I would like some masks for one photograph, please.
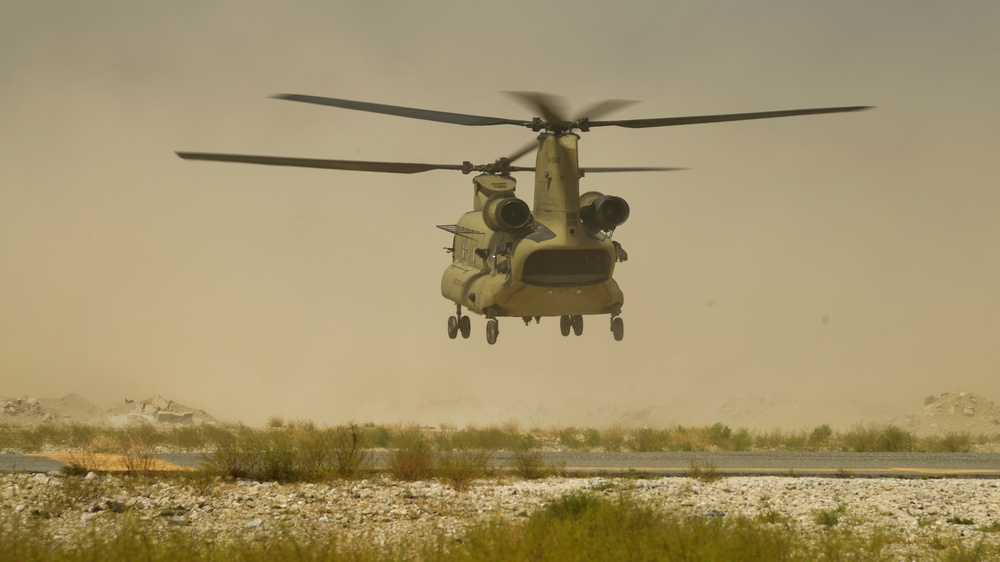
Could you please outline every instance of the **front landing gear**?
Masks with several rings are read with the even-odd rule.
[[[461,306],[456,306],[457,311],[456,315],[448,318],[448,337],[454,340],[460,332],[462,334],[463,340],[469,338],[471,333],[471,322],[469,317],[462,315]]]
[[[468,339],[471,334],[471,324],[470,317],[462,314],[461,306],[456,305],[456,315],[448,317],[447,330],[449,339],[456,339],[459,333],[464,339]],[[491,345],[495,344],[498,338],[499,332],[499,321],[495,318],[488,318],[486,328],[486,334],[487,342]]]

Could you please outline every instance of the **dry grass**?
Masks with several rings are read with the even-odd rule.
[[[137,460],[126,455],[105,453],[50,453],[46,454],[34,453],[28,456],[42,456],[71,465],[77,466],[86,471],[103,472],[127,472],[141,474],[155,472],[190,471],[195,469],[172,464],[155,457],[147,457]]]

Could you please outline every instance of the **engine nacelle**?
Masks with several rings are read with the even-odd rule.
[[[611,230],[624,223],[629,217],[629,207],[625,200],[619,197],[606,195],[598,192],[588,192],[581,196],[580,201],[581,206],[580,211],[581,220],[587,225],[602,230]]]
[[[507,232],[515,232],[523,229],[531,223],[532,217],[528,203],[511,195],[498,194],[490,198],[483,207],[483,217],[487,227],[494,231]]]

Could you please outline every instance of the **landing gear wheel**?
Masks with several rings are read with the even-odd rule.
[[[562,336],[567,336],[570,334],[572,322],[570,316],[563,315],[560,319],[560,328]]]
[[[448,319],[448,334],[449,338],[454,339],[457,337],[459,330],[459,319],[455,316],[450,316]]]
[[[575,315],[571,317],[572,327],[574,334],[578,336],[582,335],[584,326],[583,325],[583,316],[579,315]]]
[[[471,322],[468,316],[462,316],[458,321],[458,328],[462,335],[463,339],[469,339],[471,332]]]
[[[498,321],[495,319],[488,319],[486,327],[486,332],[487,342],[491,345],[495,344],[499,333]]]
[[[622,341],[624,334],[624,323],[622,317],[614,317],[611,321],[611,330],[613,334],[615,341]]]

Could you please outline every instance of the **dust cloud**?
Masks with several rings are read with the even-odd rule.
[[[1000,262],[995,148],[1000,145],[1000,8],[994,2],[924,5],[901,1],[822,4],[774,1],[742,6],[724,2],[576,2],[572,7],[516,0],[500,5],[299,0],[143,3],[98,0],[84,4],[7,2],[0,34],[0,395],[60,396],[74,391],[99,404],[162,394],[226,419],[258,424],[273,415],[332,424],[348,420],[483,423],[516,419],[526,424],[703,423],[740,404],[772,404],[769,424],[789,425],[870,418],[919,409],[924,395],[963,390],[1000,400]],[[531,328],[507,318],[497,346],[486,345],[482,318],[474,318],[472,340],[448,341],[444,326],[454,307],[438,294],[449,238],[433,225],[453,223],[470,205],[470,177],[447,172],[400,176],[181,161],[173,150],[442,163],[487,162],[519,148],[533,135],[517,128],[466,128],[267,99],[274,93],[293,92],[512,118],[531,117],[500,92],[528,90],[566,95],[578,108],[601,99],[642,99],[615,116],[634,118],[863,104],[879,106],[861,113],[647,130],[601,129],[582,135],[581,163],[592,166],[660,165],[691,168],[672,174],[595,175],[582,187],[626,197],[632,217],[615,235],[632,258],[615,271],[625,294],[626,341],[613,342],[605,318],[588,318],[584,336],[563,339],[551,318]],[[520,195],[531,200],[531,177],[522,176]]]

